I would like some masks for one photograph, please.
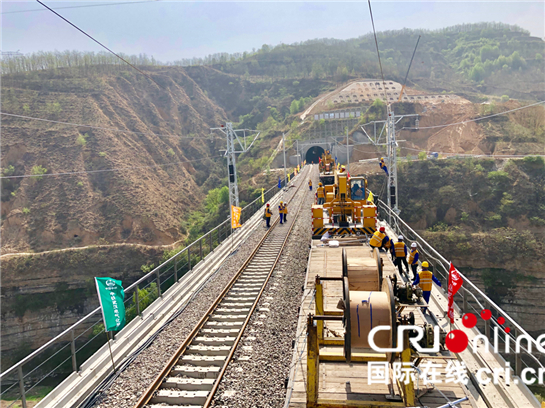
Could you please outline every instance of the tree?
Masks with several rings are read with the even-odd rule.
[[[526,63],[525,59],[521,57],[518,51],[514,51],[512,55],[510,56],[511,62],[511,66],[513,69],[517,69],[521,68],[526,65]]]
[[[477,63],[472,69],[469,74],[470,79],[474,81],[479,82],[485,78],[485,70],[482,63]]]
[[[508,95],[502,95],[501,100],[502,102],[506,102],[510,100],[508,99],[510,99]]]
[[[498,46],[484,45],[480,50],[480,55],[481,61],[492,60],[492,61],[496,59],[500,54],[500,52]]]
[[[312,66],[311,76],[316,79],[317,79],[321,78],[324,74],[324,70],[321,64],[317,62],[314,62]]]
[[[299,105],[299,101],[297,100],[293,100],[290,106],[290,113],[293,114],[298,113],[300,109]]]
[[[427,156],[426,152],[422,151],[423,152],[419,152],[418,155],[419,160],[424,160],[428,157]]]
[[[537,62],[541,62],[543,61],[543,57],[542,54],[538,53],[535,54],[535,59]]]
[[[274,107],[270,107],[270,114],[276,122],[280,120],[280,114],[276,108]]]

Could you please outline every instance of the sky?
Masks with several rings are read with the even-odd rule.
[[[146,54],[164,62],[183,58],[200,57],[219,52],[241,52],[259,48],[264,44],[275,45],[282,43],[289,44],[316,38],[349,39],[368,33],[372,30],[367,2],[297,2],[203,1],[199,2],[158,0],[152,1],[132,1],[122,4],[123,0],[110,0],[101,2],[51,1],[42,1],[76,25],[116,52],[128,54]],[[436,29],[458,24],[492,21],[518,25],[530,31],[533,36],[545,38],[545,2],[541,1],[386,1],[374,0],[372,6],[377,31],[411,28]],[[101,47],[35,1],[1,1],[1,33],[2,51],[18,51],[24,54],[39,51],[69,50],[90,51],[104,51]],[[60,8],[90,5],[94,7]]]

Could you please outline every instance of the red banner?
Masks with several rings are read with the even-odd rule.
[[[454,296],[462,286],[463,282],[462,278],[457,270],[451,262],[450,264],[448,286],[448,317],[450,318],[450,322],[454,324],[454,313],[453,306]]]

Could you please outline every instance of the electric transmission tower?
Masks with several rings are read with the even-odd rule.
[[[236,165],[236,154],[247,152],[251,147],[261,132],[259,132],[255,135],[247,136],[246,132],[253,133],[257,132],[246,129],[240,129],[234,130],[232,122],[229,122],[225,125],[218,128],[211,128],[211,130],[220,130],[226,137],[226,150],[224,156],[227,157],[229,188],[229,196],[230,212],[232,206],[239,206],[239,200]]]
[[[388,105],[387,114],[388,115],[387,122],[387,144],[388,168],[388,193],[387,202],[389,207],[393,209],[397,213],[399,213],[398,202],[397,177],[397,143],[395,133],[395,116],[391,105]]]

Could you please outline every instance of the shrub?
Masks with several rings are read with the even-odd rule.
[[[471,250],[471,246],[469,242],[461,242],[456,244],[456,248],[457,248],[459,252],[465,253],[470,251]]]
[[[448,230],[448,225],[445,223],[440,221],[440,222],[435,223],[432,227],[428,228],[429,231],[434,232],[443,232]]]
[[[2,174],[5,176],[9,176],[13,175],[15,170],[13,165],[10,165],[3,169]]]
[[[84,185],[85,184],[81,181],[78,181],[77,184],[78,187],[83,187]]]
[[[509,175],[507,172],[503,171],[493,171],[489,173],[488,173],[487,177],[493,184],[499,186],[503,185],[507,185],[509,182]]]
[[[24,215],[28,215],[30,213],[30,209],[26,207],[25,206],[22,210],[22,212]]]
[[[167,151],[168,155],[173,156],[171,157],[175,156],[175,153],[173,149],[171,148],[170,147]]]
[[[57,116],[62,110],[61,106],[59,102],[55,102],[53,103],[47,103],[45,109],[48,114],[51,115]]]
[[[490,213],[486,216],[485,217],[485,221],[490,225],[494,227],[498,227],[501,226],[502,218],[502,217],[500,214]]]
[[[427,156],[426,152],[422,151],[423,152],[419,152],[418,155],[419,160],[424,160],[428,157]]]
[[[106,157],[107,153],[106,155],[106,152],[100,152],[97,154],[101,157]]]
[[[155,267],[155,265],[153,263],[151,264],[142,265],[141,267],[142,273],[143,271],[145,275],[146,274],[153,270]]]
[[[501,97],[501,101],[504,102],[506,102],[510,100],[510,97],[507,95],[502,95]]]
[[[31,174],[35,176],[37,176],[33,178],[38,181],[42,180],[42,175],[46,173],[47,171],[48,170],[40,165],[35,165],[37,166],[33,166],[31,170]]]
[[[469,214],[465,212],[462,212],[461,215],[461,221],[464,222],[468,221],[469,217]]]
[[[87,135],[87,133],[83,135],[80,134],[78,135],[76,140],[76,144],[83,146],[85,146],[87,142],[88,133]]]
[[[532,224],[536,226],[545,226],[545,220],[541,218],[537,217],[532,217],[529,219]]]
[[[541,167],[545,166],[545,159],[541,156],[528,156],[524,157],[523,161],[525,164],[534,165],[537,167]],[[14,166],[10,166],[8,167],[12,167]]]

